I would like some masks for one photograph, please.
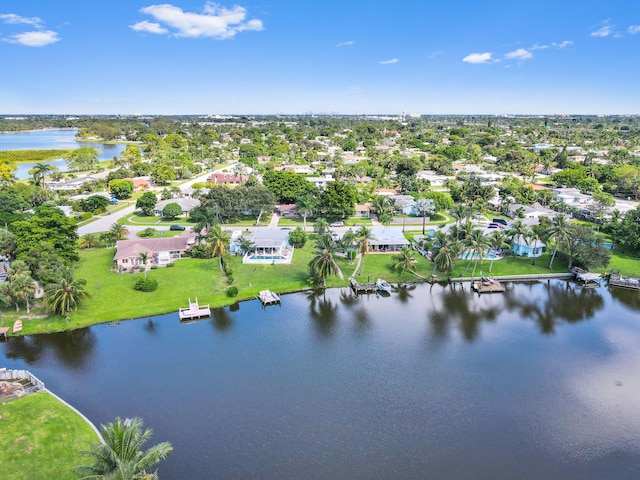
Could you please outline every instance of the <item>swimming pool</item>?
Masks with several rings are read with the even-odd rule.
[[[478,255],[477,254],[473,255],[469,252],[466,253],[461,255],[460,254],[458,258],[464,260],[478,259]],[[490,260],[501,259],[502,257],[490,252],[485,255],[485,256],[481,258],[484,260]]]

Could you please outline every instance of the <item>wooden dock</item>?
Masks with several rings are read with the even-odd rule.
[[[269,290],[264,290],[259,292],[259,296],[258,297],[264,307],[265,306],[280,304],[281,301],[279,295]]]
[[[500,284],[496,279],[483,277],[481,280],[472,283],[472,289],[479,293],[501,293],[505,292],[505,287]]]
[[[640,290],[640,279],[635,277],[631,277],[623,276],[618,272],[611,272],[609,279],[609,285],[637,290]]]
[[[378,291],[378,286],[374,283],[370,283],[360,284],[352,277],[349,278],[351,288],[356,294],[361,293],[374,293]]]
[[[202,306],[198,305],[197,297],[196,301],[192,303],[189,298],[189,306],[185,308],[180,308],[178,313],[181,321],[199,318],[207,317],[211,315],[211,312],[209,304]]]

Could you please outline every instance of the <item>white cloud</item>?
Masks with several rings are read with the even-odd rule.
[[[7,42],[21,44],[25,46],[36,47],[42,47],[59,41],[60,39],[55,31],[48,30],[38,31],[26,32],[14,35],[6,39]]]
[[[514,51],[505,54],[506,59],[525,60],[533,58],[533,54],[529,51],[525,49],[521,48]]]
[[[399,62],[399,59],[395,58],[392,58],[392,59],[380,61],[378,63],[383,65],[390,64],[394,64]]]
[[[609,20],[606,20],[602,22],[599,28],[594,31],[591,32],[590,36],[595,37],[607,37],[613,34],[614,32],[613,26],[611,25]]]
[[[351,47],[354,45],[354,41],[344,41],[346,42],[342,42],[336,45],[338,47]]]
[[[206,3],[202,13],[185,12],[181,8],[168,4],[153,5],[141,8],[140,12],[150,15],[159,23],[147,22],[139,22],[129,27],[135,30],[161,34],[171,31],[176,37],[188,37],[192,38],[205,37],[220,39],[232,38],[239,32],[251,30],[256,31],[263,30],[262,21],[255,19],[245,21],[248,11],[243,7],[236,5],[229,9],[212,3]]]
[[[492,53],[486,52],[484,53],[472,53],[463,58],[462,61],[468,63],[477,64],[481,64],[490,62],[494,60],[492,57]]]
[[[555,42],[551,44],[552,47],[560,49],[564,48],[568,46],[573,45],[573,41],[569,40],[566,40],[559,43]]]
[[[157,34],[161,34],[168,33],[168,30],[160,25],[159,23],[150,22],[145,20],[130,26],[134,31],[140,31]]]
[[[444,51],[435,51],[429,55],[429,58],[432,59],[444,54]]]
[[[628,32],[633,35],[633,34],[637,34],[640,33],[640,25],[632,25],[628,27]]]
[[[41,18],[35,17],[24,17],[14,14],[0,14],[0,19],[3,23],[10,24],[24,24],[33,26],[37,27],[41,26],[42,22]]]

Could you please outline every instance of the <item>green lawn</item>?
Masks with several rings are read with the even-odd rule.
[[[601,273],[608,273],[612,270],[619,270],[622,275],[628,276],[632,276],[640,278],[640,258],[637,253],[619,248],[612,250],[611,261],[609,265],[605,268],[595,270]]]
[[[37,303],[32,313],[32,318],[24,321],[24,334],[67,330],[94,324],[175,312],[178,308],[186,306],[189,298],[214,307],[229,305],[236,301],[255,298],[260,290],[269,289],[279,293],[298,291],[310,288],[308,263],[313,256],[314,238],[313,234],[304,249],[296,249],[291,265],[258,265],[242,264],[242,257],[234,256],[230,259],[233,271],[233,285],[240,289],[237,298],[227,298],[226,291],[229,285],[226,276],[221,273],[217,259],[197,259],[187,258],[176,261],[173,267],[147,271],[148,277],[158,280],[160,286],[156,292],[147,293],[134,290],[134,284],[143,274],[118,274],[109,270],[115,249],[82,250],[76,276],[87,280],[87,289],[93,297],[84,302],[77,311],[70,314],[69,325],[59,316],[46,316]],[[549,270],[550,252],[546,252],[532,265],[532,259],[508,256],[493,263],[492,275],[542,274],[567,272],[567,264],[558,258],[554,263],[554,268]],[[392,268],[393,263],[392,254],[367,254],[364,259],[364,272],[356,277],[361,283],[381,277],[392,283],[423,281],[408,271],[402,275]],[[640,276],[640,263],[636,257],[615,250],[610,268],[619,268],[623,274]],[[327,287],[348,286],[348,278],[354,271],[356,263],[340,258],[339,262],[345,278],[331,277],[327,279]],[[431,262],[416,254],[417,262],[412,269],[429,279],[434,268]],[[0,324],[9,327],[19,315],[24,316],[24,309],[17,313],[12,308],[3,308]],[[468,262],[460,259],[451,276],[460,278]],[[490,260],[479,261],[475,275],[489,272]],[[473,263],[465,275],[471,276]],[[443,281],[446,276],[436,272]]]
[[[98,440],[96,434],[86,422],[72,410],[44,391],[0,405],[1,424],[0,449],[2,456],[1,478],[16,480],[47,479],[75,479],[74,468],[85,463],[87,459],[80,453],[90,448],[91,444]]]
[[[125,225],[150,226],[169,226],[175,224],[187,226],[192,226],[196,223],[185,217],[180,217],[173,219],[169,219],[165,217],[151,216],[147,216],[138,211],[128,216],[122,220]],[[239,216],[230,220],[226,220],[222,227],[245,226],[256,226],[256,217],[252,216]],[[271,219],[271,214],[263,214],[260,220],[259,226],[264,226],[268,225]]]

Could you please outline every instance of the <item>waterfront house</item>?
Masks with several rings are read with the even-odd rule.
[[[512,246],[512,251],[515,255],[527,257],[532,258],[536,258],[541,256],[546,245],[542,241],[530,240],[520,235],[513,239]]]
[[[190,235],[173,237],[144,239],[121,240],[116,243],[116,252],[114,259],[118,272],[127,272],[152,266],[165,266],[172,263],[177,259],[180,259],[184,254],[195,242],[194,236]],[[147,261],[145,266],[140,258],[142,253],[147,254]]]
[[[243,231],[237,230],[232,233],[229,249],[230,252],[236,254],[244,254],[243,263],[248,264],[290,264],[292,258],[294,249],[289,243],[288,239],[289,235],[289,230],[274,229],[260,228],[262,229],[247,230]],[[251,248],[247,251],[243,252],[240,246],[240,239],[241,237],[252,242]]]
[[[406,239],[401,231],[397,229],[376,228],[372,228],[371,233],[373,238],[369,241],[370,247],[369,251],[373,253],[378,253],[395,252],[406,246],[410,246],[410,242]]]
[[[84,188],[89,185],[97,183],[97,178],[87,176],[87,177],[76,178],[74,179],[56,182],[46,182],[45,185],[47,189],[58,192],[61,191],[75,191],[80,190]]]

